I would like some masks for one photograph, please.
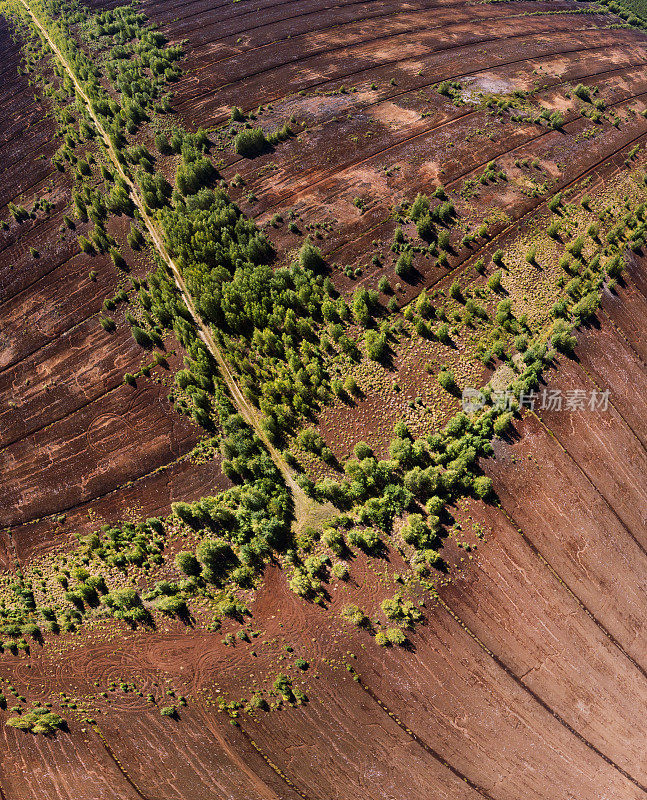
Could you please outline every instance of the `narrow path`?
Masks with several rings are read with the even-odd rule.
[[[76,93],[85,105],[106,149],[108,155],[119,175],[128,187],[130,196],[137,208],[156,249],[171,273],[182,298],[190,313],[199,336],[217,363],[221,375],[228,389],[234,406],[264,444],[290,490],[294,501],[294,512],[298,525],[311,516],[316,505],[305,493],[296,481],[284,458],[269,440],[261,425],[261,415],[245,397],[239,387],[210,329],[201,319],[197,312],[180,270],[170,255],[164,243],[162,232],[157,223],[150,215],[137,186],[124,170],[111,140],[94,110],[91,102],[63,54],[36,15],[25,0],[19,0],[73,83]],[[336,510],[330,505],[331,514]]]

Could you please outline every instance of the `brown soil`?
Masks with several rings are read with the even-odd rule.
[[[575,360],[561,357],[546,382],[549,388],[611,390],[608,412],[525,414],[482,467],[494,480],[498,505],[466,502],[454,510],[456,526],[444,550],[453,576],[420,596],[425,619],[404,648],[378,648],[370,634],[339,620],[342,605],[355,602],[383,626],[380,602],[391,594],[403,561],[395,548],[384,559],[352,558],[349,582],[329,581],[324,608],[299,599],[288,589],[285,572],[273,564],[266,571],[248,626],[259,637],[226,645],[224,637],[242,627],[230,621],[218,632],[207,632],[208,614],[198,603],[195,628],[169,620],[144,633],[101,619],[85,631],[33,643],[28,654],[0,657],[0,675],[33,701],[64,691],[77,700],[78,712],[64,711],[70,729],[51,738],[29,736],[2,725],[10,712],[0,710],[0,795],[10,800],[164,800],[229,798],[329,800],[335,798],[476,800],[642,798],[647,794],[643,709],[647,699],[646,588],[647,347],[641,322],[647,312],[647,268],[636,256],[625,281],[605,298],[594,324],[579,331]],[[441,182],[457,190],[494,158],[510,179],[459,202],[462,220],[497,216],[491,251],[545,223],[544,200],[522,192],[527,175],[513,160],[537,158],[552,193],[590,176],[594,187],[620,168],[629,148],[647,137],[647,99],[646,38],[598,14],[520,15],[580,7],[563,2],[499,4],[356,2],[318,4],[307,0],[188,4],[177,1],[146,6],[172,40],[187,39],[189,75],[177,86],[176,108],[190,124],[220,125],[231,107],[274,104],[258,118],[269,131],[296,114],[300,136],[253,160],[238,160],[227,146],[222,152],[224,177],[240,173],[259,201],[242,206],[264,224],[274,212],[295,208],[305,222],[335,220],[319,244],[330,260],[365,268],[358,282],[333,269],[333,281],[344,294],[393,274],[391,206]],[[0,511],[0,561],[8,567],[16,556],[22,565],[107,521],[166,513],[172,500],[197,498],[227,486],[216,459],[200,465],[184,457],[198,440],[197,429],[169,407],[163,369],[124,387],[122,373],[138,369],[143,355],[122,323],[114,335],[101,332],[96,315],[118,279],[106,262],[76,254],[71,235],[56,239],[70,190],[60,175],[49,176],[50,130],[15,70],[17,52],[0,23],[0,43],[7,83],[0,97],[10,123],[2,139],[5,164],[0,202],[34,199],[49,179],[58,203],[50,218],[16,226],[1,234],[0,460],[6,500]],[[437,427],[456,406],[440,398],[427,362],[447,363],[442,350],[431,344],[399,350],[392,369],[366,374],[364,398],[325,410],[319,427],[342,456],[364,438],[383,456],[394,420],[409,415],[416,431]],[[500,123],[484,111],[454,106],[431,87],[454,76],[469,90],[505,91],[542,84],[537,100],[551,108],[562,107],[566,83],[589,82],[624,120],[617,129],[605,122],[593,138],[581,136],[591,125],[566,102],[564,132]],[[271,683],[279,671],[289,673],[310,698],[301,706],[239,714],[233,726],[217,708],[218,698],[239,699]],[[450,272],[418,260],[419,277],[397,294],[403,304],[428,284],[444,288],[457,274],[477,283],[470,256],[452,256]],[[283,227],[268,229],[282,259],[303,240]],[[188,696],[176,720],[160,716],[168,691]],[[121,679],[134,682],[144,697],[108,688]],[[375,250],[386,253],[386,267],[366,266]],[[396,379],[403,388],[393,401],[384,390]],[[293,664],[301,654],[311,663],[304,672]],[[363,215],[352,202],[358,195],[368,201]],[[484,371],[475,363],[470,380],[481,381]],[[30,246],[41,250],[41,259],[30,260]],[[419,396],[424,410],[409,410]],[[336,93],[342,83],[357,92]]]

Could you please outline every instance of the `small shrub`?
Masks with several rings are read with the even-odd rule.
[[[486,476],[479,476],[474,479],[473,488],[476,496],[481,499],[486,499],[492,494],[492,479]]]
[[[237,154],[250,158],[258,155],[264,151],[268,146],[268,141],[261,127],[241,130],[235,137],[234,144],[235,150]]]
[[[497,293],[501,288],[502,282],[502,270],[497,270],[489,277],[487,282],[488,288]]]
[[[455,393],[458,389],[454,376],[450,370],[444,369],[439,372],[438,377],[438,381],[442,388],[451,393]]]
[[[389,643],[393,645],[400,646],[404,645],[406,641],[406,634],[399,628],[393,627],[387,629],[386,633]]]
[[[135,325],[131,329],[133,337],[139,346],[146,348],[152,346],[152,341],[150,336],[148,332],[141,328]]]
[[[341,562],[336,562],[332,567],[332,572],[334,576],[340,580],[347,580],[349,574],[347,566]]]
[[[325,262],[319,249],[311,243],[310,239],[306,239],[299,253],[299,262],[302,268],[314,272],[319,272],[324,268]]]
[[[104,331],[111,332],[116,329],[116,324],[114,320],[108,317],[100,316],[99,318],[99,322]]]

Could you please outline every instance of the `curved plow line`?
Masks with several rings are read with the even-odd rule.
[[[364,683],[360,674],[354,668],[351,672],[359,678],[358,684],[371,699],[416,743],[428,754],[460,780],[465,783],[472,789],[487,800],[494,800],[494,798],[488,793],[486,789],[477,784],[451,764],[441,755],[418,735],[414,732],[388,707],[368,685]]]
[[[603,501],[621,526],[638,547],[643,554],[647,557],[647,549],[638,541],[629,527],[622,519],[611,503],[607,499],[593,481],[587,474],[567,448],[562,443],[558,437],[541,418],[537,413],[533,411],[527,412],[534,417],[541,426],[563,452],[573,463],[593,488],[595,492]]]
[[[647,794],[647,787],[640,782],[606,755],[576,730],[555,711],[534,691],[506,665],[503,661],[486,646],[482,641],[460,618],[442,599],[437,598],[438,602],[455,621],[478,645],[493,661],[503,671],[537,703],[575,737],[644,793]]]
[[[279,70],[288,66],[293,66],[314,57],[308,54],[295,60],[261,70],[212,88],[209,92],[200,94],[201,99],[205,99],[223,89],[231,87],[273,70]],[[463,49],[467,47],[499,42],[504,39],[508,41],[520,38],[528,38],[528,32],[519,35],[484,38],[445,47],[441,47],[431,51],[426,55],[434,55]],[[571,34],[587,31],[597,31],[609,29],[611,26],[602,26],[591,25],[578,28],[567,29],[558,27],[536,32],[538,36],[552,33],[567,33]],[[308,89],[327,83],[340,80],[352,75],[370,71],[376,69],[375,65],[370,65],[358,70],[328,78],[308,85]],[[383,61],[378,65],[380,68],[399,64],[403,60],[399,58]],[[353,45],[344,45],[343,47],[335,48],[323,52],[333,52],[346,49],[351,49]],[[391,35],[374,38],[373,42],[391,39]],[[187,95],[184,101],[189,102],[195,100],[193,96]],[[275,99],[267,99],[266,102],[275,102]],[[412,57],[404,60],[420,60]],[[178,109],[183,107],[179,104]]]
[[[97,724],[89,726],[94,730],[101,742],[106,752],[110,758],[115,764],[126,781],[141,799],[142,800],[153,800],[143,793],[135,782],[131,777],[124,766],[114,753]]]
[[[461,2],[451,6],[434,4],[427,5],[404,11],[391,10],[387,12],[353,19],[340,23],[331,24],[301,32],[297,36],[305,36],[343,28],[348,25],[359,24],[389,17],[401,13],[414,14],[432,10],[444,9],[451,10],[461,7],[467,7],[470,2]],[[243,36],[255,30],[262,29],[270,25],[281,24],[301,18],[311,16],[315,17],[325,12],[367,4],[367,0],[353,0],[353,2],[342,4],[337,4],[321,9],[315,9],[290,16],[282,17],[274,22],[257,25],[239,31],[216,37],[198,45],[193,51],[194,53],[200,48],[206,48],[214,43],[230,38]],[[260,49],[293,39],[297,37],[285,36],[245,50],[239,48],[239,55],[246,55]],[[227,22],[251,14],[257,17],[257,10],[225,18]],[[183,22],[200,15],[204,12],[197,12],[175,21]],[[263,7],[263,12],[283,6],[285,2]],[[214,28],[221,24],[219,20],[202,27],[202,31],[210,28]],[[228,56],[208,63],[210,65],[220,63],[233,56]],[[421,28],[402,30],[402,34]],[[488,20],[498,19],[496,17],[482,18]],[[423,30],[437,29],[428,27]],[[370,3],[377,0],[369,0]]]
[[[442,123],[434,128],[413,135],[391,145],[378,152],[347,165],[335,173],[331,172],[325,176],[299,190],[298,195],[308,193],[321,184],[332,179],[333,175],[337,176],[350,171],[372,160],[380,157],[392,149],[406,144],[415,139],[450,125],[456,121],[478,112],[468,112],[468,113]],[[492,160],[500,159],[539,140],[543,137],[558,132],[554,129],[548,128],[512,148],[504,150],[499,153],[464,172],[445,184],[445,188],[452,187],[470,175],[476,174]],[[616,103],[610,104],[607,108],[615,108],[645,95],[647,91],[629,95]],[[540,207],[547,199],[541,201],[511,225],[518,223],[530,213]],[[267,207],[261,214],[267,214],[279,205],[283,204],[284,198]],[[327,255],[327,259],[333,257],[335,253],[349,243],[345,242],[336,247]],[[576,179],[560,188],[561,191],[580,179],[591,170],[587,168],[586,172],[581,173]],[[368,229],[368,232],[375,230],[388,222],[386,220]],[[567,121],[564,125],[575,122],[580,118],[574,115],[572,119]],[[477,250],[476,253],[472,253],[468,258],[478,254],[481,250]],[[599,165],[603,161],[598,161],[595,166]],[[484,245],[482,249],[495,239]],[[610,158],[618,151],[614,151]]]
[[[421,287],[409,301],[401,306],[402,309],[414,302],[420,293],[433,288],[470,267],[472,261],[477,260],[479,256],[487,253],[498,241],[518,227],[530,216],[546,205],[551,197],[546,197],[491,238],[475,251],[466,256],[447,272],[427,285]],[[623,150],[630,147],[637,141],[647,135],[647,131],[638,135],[583,171],[575,178],[558,188],[561,193],[601,166],[615,157]],[[500,158],[534,141],[540,137],[535,137],[532,139],[495,157]],[[389,221],[383,221],[366,230],[364,234],[370,233],[383,227]],[[466,172],[448,184],[450,186],[466,177],[471,172]],[[647,93],[647,91],[624,99],[620,102],[626,102]],[[348,242],[329,253],[328,258],[348,243]],[[543,132],[540,136],[556,132],[551,130]],[[482,166],[488,163],[484,161]]]
[[[386,95],[374,101],[354,108],[355,113],[363,112],[372,107],[428,89],[438,83],[437,79],[430,83],[426,83],[401,91]],[[538,61],[572,53],[588,53],[596,50],[607,49],[606,45],[596,45],[586,48],[582,47],[560,51],[536,58],[528,57],[496,65],[497,70],[502,67],[531,61]],[[628,65],[594,73],[589,73],[572,78],[566,81],[557,82],[547,85],[547,89],[563,86],[576,80],[580,81],[616,72],[622,72],[629,68],[635,68],[646,65],[647,61],[643,60]],[[484,109],[475,109],[464,114],[460,114],[445,122],[427,129],[426,132],[430,133],[451,122],[456,122],[474,114],[480,113]],[[309,133],[323,129],[328,124],[335,122],[336,117],[320,123],[300,129],[298,134]],[[443,78],[440,80],[452,80],[456,78],[478,74],[485,70],[478,69]],[[230,169],[246,160],[242,156],[226,164],[226,168]],[[262,215],[260,214],[253,215],[255,219]],[[286,99],[287,94],[279,99]],[[293,163],[295,159],[285,163]],[[404,144],[408,139],[401,140]],[[346,169],[345,165],[342,169]]]
[[[4,532],[11,534],[12,530],[19,527],[33,525],[43,521],[53,520],[58,516],[62,514],[66,514],[84,506],[89,505],[117,493],[138,483],[152,476],[165,471],[191,458],[192,450],[170,462],[163,464],[148,472],[131,479],[121,484],[93,497],[89,498],[60,509],[52,513],[27,520],[6,525],[0,529],[0,533]]]
[[[292,42],[299,37],[305,37],[338,29],[342,29],[347,26],[369,21],[379,20],[393,16],[399,12],[392,10],[385,13],[326,26],[302,32],[293,37],[289,36],[270,41],[245,50],[239,49],[237,54],[223,57],[203,64],[199,69],[205,69],[237,57],[255,53],[262,49],[286,42]],[[346,44],[339,48],[323,48],[309,53],[309,57],[320,55],[340,49],[368,44],[379,41],[386,37],[414,34],[427,31],[436,31],[472,22],[491,22],[499,20],[504,21],[508,18],[500,16],[485,17],[467,17],[457,22],[442,23],[437,25],[416,25],[379,36],[356,40],[350,44]],[[207,48],[216,42],[229,38],[246,34],[250,31],[266,27],[266,25],[258,25],[238,33],[214,38],[198,46],[193,52],[201,48]],[[435,4],[399,13],[417,14],[432,10],[447,9],[447,6],[440,6]],[[281,23],[288,20],[321,13],[317,11],[300,14],[290,18],[281,19]],[[471,6],[467,3],[458,3],[450,10]],[[289,65],[293,62],[284,62],[281,66]],[[363,0],[359,0],[359,4],[363,4]]]
[[[555,579],[573,599],[581,609],[594,623],[603,634],[622,655],[647,679],[647,672],[624,648],[616,638],[585,604],[566,582],[524,531],[513,516],[499,503],[499,509],[522,538],[530,550],[549,571]]]
[[[296,786],[292,780],[283,772],[279,766],[275,764],[252,737],[243,728],[239,723],[238,728],[249,743],[273,771],[289,788],[305,800],[312,800],[312,798]]]

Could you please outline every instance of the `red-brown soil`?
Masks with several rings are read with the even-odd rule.
[[[384,559],[353,558],[348,583],[330,582],[325,608],[295,597],[276,564],[267,569],[246,629],[260,631],[251,642],[222,640],[241,626],[228,621],[218,633],[171,620],[143,633],[106,620],[83,632],[32,644],[29,654],[0,657],[0,675],[33,701],[63,690],[87,711],[65,712],[70,729],[49,739],[8,729],[0,711],[0,796],[14,800],[165,800],[227,798],[330,800],[334,798],[478,800],[644,798],[647,792],[643,718],[647,692],[647,489],[647,347],[643,329],[647,311],[647,266],[636,256],[623,283],[606,293],[594,323],[577,331],[576,358],[561,357],[546,379],[549,389],[611,390],[608,411],[526,413],[481,467],[493,480],[499,502],[489,506],[467,501],[454,510],[457,526],[443,553],[455,567],[434,593],[422,594],[424,620],[403,648],[379,648],[370,635],[339,620],[342,605],[354,601],[383,624],[380,601],[393,595],[393,576],[403,565],[395,549]],[[300,135],[254,160],[238,159],[227,145],[222,151],[224,177],[244,176],[240,205],[264,224],[274,212],[295,209],[304,222],[335,221],[319,245],[330,260],[365,268],[357,282],[334,269],[334,284],[346,294],[386,273],[394,284],[391,207],[441,182],[456,189],[494,158],[510,179],[458,203],[463,220],[498,214],[491,251],[530,229],[549,196],[528,197],[515,158],[538,158],[551,193],[591,175],[590,192],[620,168],[629,148],[647,138],[647,121],[638,113],[647,107],[647,53],[644,34],[607,27],[618,20],[599,14],[521,16],[526,12],[576,10],[574,3],[337,2],[145,3],[171,40],[187,39],[189,75],[177,85],[176,109],[187,124],[213,126],[226,122],[232,104],[248,110],[272,103],[258,118],[269,131],[295,114]],[[51,218],[2,233],[2,351],[0,355],[0,458],[6,501],[0,510],[0,560],[23,564],[108,520],[166,513],[172,500],[196,498],[226,486],[217,459],[201,465],[184,458],[198,438],[196,428],[172,411],[159,367],[134,388],[122,385],[123,372],[139,369],[143,355],[122,323],[114,335],[101,332],[96,315],[118,278],[107,264],[76,253],[69,241],[55,239],[70,189],[55,175],[59,203]],[[442,424],[451,408],[436,409],[436,386],[424,363],[443,356],[431,342],[427,351],[400,351],[387,378],[402,384],[401,400],[385,402],[379,382],[355,405],[328,408],[320,421],[322,432],[343,456],[363,437],[383,454],[393,425],[418,395],[430,406],[429,428]],[[504,123],[470,106],[454,106],[431,87],[445,78],[503,91],[543,84],[535,100],[559,108],[568,82],[592,84],[624,120],[617,129],[605,121],[594,138],[579,137],[591,124],[568,107],[563,132]],[[23,187],[24,162],[49,146],[50,129],[40,120],[24,81],[15,77],[16,50],[0,25],[0,50],[14,66],[1,97],[13,125],[0,146],[22,159],[3,171],[2,203],[33,194],[50,173],[44,158]],[[247,698],[282,671],[289,673],[310,698],[302,706],[239,714],[233,726],[217,708],[218,697]],[[451,258],[452,274],[419,260],[420,277],[397,295],[402,303],[461,274],[470,252]],[[284,226],[268,229],[281,258],[303,241]],[[159,716],[168,689],[188,697],[176,720]],[[107,690],[110,682],[133,681],[144,696]],[[387,253],[386,268],[366,266],[379,249]],[[302,673],[293,664],[300,654],[311,663]],[[364,214],[352,202],[358,195],[368,202]],[[29,261],[29,246],[42,250],[42,258]],[[357,92],[336,93],[342,83]]]

